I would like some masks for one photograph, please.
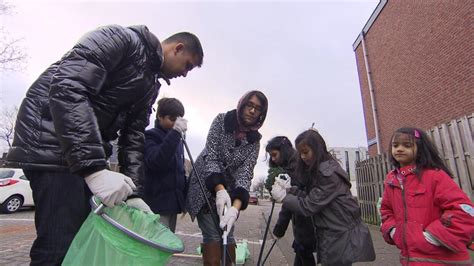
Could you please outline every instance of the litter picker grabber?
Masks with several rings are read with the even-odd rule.
[[[222,241],[223,243],[223,247],[222,254],[226,254],[227,248],[227,237],[228,233],[227,228],[228,230],[227,225],[223,228]],[[222,264],[220,265],[225,266],[226,264],[226,256],[222,256]],[[224,216],[227,208],[224,205],[224,209],[222,215]]]
[[[265,230],[262,244],[260,249],[257,265],[258,266],[264,265],[263,264],[260,263],[261,261],[265,245],[267,236],[268,234],[270,224],[275,205],[275,201],[273,199],[272,201],[272,205],[270,214],[267,220],[267,222]]]
[[[262,263],[261,266],[265,266],[264,265],[270,254],[273,248],[278,240],[278,238],[276,239],[274,239],[274,241],[269,250]]]
[[[208,199],[205,192],[206,191],[204,186],[198,173],[195,167],[194,161],[192,157],[191,153],[184,136],[182,136],[182,140],[188,156],[191,163],[192,168],[197,178],[200,189],[208,207],[214,224],[216,228],[220,235],[224,235],[224,231],[220,228],[218,220],[218,217]],[[226,257],[230,258],[230,262],[232,259],[226,247],[223,251],[222,257],[224,262]],[[227,242],[227,238],[226,236],[226,240]]]

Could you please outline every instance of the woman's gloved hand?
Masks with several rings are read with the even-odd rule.
[[[222,218],[220,222],[220,225],[221,229],[225,229],[225,231],[229,232],[234,224],[238,217],[239,212],[234,206],[230,207]]]
[[[281,203],[286,196],[286,189],[284,188],[280,185],[275,182],[275,183],[272,187],[271,195],[274,200],[279,203]]]
[[[228,209],[229,208],[232,206],[231,199],[228,193],[225,189],[222,189],[216,192],[216,205],[219,218],[220,218],[221,221],[224,214],[224,211],[226,205]]]
[[[291,177],[287,174],[279,174],[275,179],[275,184],[277,184],[281,186],[286,189],[291,187]]]

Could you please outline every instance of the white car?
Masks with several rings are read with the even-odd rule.
[[[0,168],[0,208],[1,212],[6,213],[12,213],[16,211],[23,206],[34,206],[32,195],[32,190],[31,190],[29,182],[21,169],[7,168]]]

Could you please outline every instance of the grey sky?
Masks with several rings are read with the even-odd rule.
[[[329,146],[348,147],[366,146],[366,140],[359,84],[352,44],[379,1],[274,1],[228,1],[210,2],[198,1],[182,2],[144,1],[137,3],[130,1],[14,1],[15,15],[1,17],[2,23],[15,36],[24,38],[23,44],[29,56],[28,66],[23,73],[2,73],[0,80],[0,105],[19,105],[28,87],[43,70],[59,58],[86,32],[103,25],[112,24],[129,25],[144,24],[161,39],[179,31],[189,31],[195,33],[201,40],[205,54],[202,68],[195,69],[184,79],[173,80],[171,86],[163,85],[159,96],[178,97],[186,107],[185,118],[189,119],[187,138],[195,159],[202,149],[210,124],[217,114],[235,108],[240,97],[247,91],[254,89],[262,90],[269,98],[269,111],[263,127],[260,156],[256,171],[257,176],[267,175],[264,147],[270,138],[277,135],[286,135],[293,141],[298,134],[309,127],[314,122]],[[153,125],[154,117],[149,124]]]

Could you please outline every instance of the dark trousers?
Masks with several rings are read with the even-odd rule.
[[[23,171],[30,182],[33,193],[33,198],[35,205],[35,224],[37,236],[30,251],[31,265],[60,265],[62,262],[75,235],[90,212],[89,198],[92,195],[83,178],[66,172],[38,171]]]
[[[315,266],[316,264],[316,262],[313,253],[305,252],[297,252],[295,253],[294,266]]]

